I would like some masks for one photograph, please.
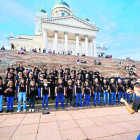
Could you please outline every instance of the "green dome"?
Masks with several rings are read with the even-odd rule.
[[[42,5],[42,9],[39,10],[39,12],[41,12],[46,13],[46,12],[43,8],[43,7]]]
[[[61,4],[66,6],[70,8],[68,4],[62,0],[61,0],[55,4],[55,6]]]
[[[83,20],[86,21],[90,21],[88,20],[90,19],[86,18],[85,14]]]

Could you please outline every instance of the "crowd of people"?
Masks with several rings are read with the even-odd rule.
[[[21,103],[23,100],[23,111],[26,111],[26,101],[29,100],[29,112],[34,112],[35,100],[42,100],[42,110],[49,109],[48,102],[50,98],[54,100],[56,99],[56,103],[55,106],[57,110],[59,101],[60,99],[62,108],[68,107],[68,101],[70,100],[71,107],[82,107],[84,106],[89,107],[93,101],[93,105],[96,106],[98,101],[98,106],[104,105],[105,106],[106,104],[111,105],[121,104],[120,100],[123,96],[130,104],[130,94],[126,93],[127,89],[133,90],[135,83],[138,80],[133,76],[129,77],[129,75],[120,77],[112,74],[111,76],[106,75],[104,78],[97,69],[93,72],[92,68],[87,72],[86,68],[80,69],[76,71],[74,66],[71,70],[68,65],[65,69],[61,65],[58,71],[54,66],[51,70],[47,70],[45,65],[41,68],[35,66],[32,70],[30,65],[28,65],[28,68],[24,68],[22,63],[15,69],[12,64],[11,64],[7,71],[5,80],[0,77],[0,112],[2,112],[3,104],[3,100],[7,102],[7,112],[13,112],[13,100],[17,101],[18,105],[17,108],[17,112],[21,112]],[[134,92],[132,96],[132,101],[138,98]],[[66,98],[66,102],[64,107],[64,98]],[[102,103],[101,98],[103,95],[103,105]],[[84,102],[82,102],[82,98],[84,98]]]

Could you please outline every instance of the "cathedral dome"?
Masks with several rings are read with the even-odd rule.
[[[52,17],[56,17],[67,16],[71,15],[70,7],[65,1],[61,0],[57,2],[54,6],[51,13],[52,15]]]
[[[70,8],[68,4],[62,0],[58,1],[55,5],[55,6],[58,5],[64,5]]]

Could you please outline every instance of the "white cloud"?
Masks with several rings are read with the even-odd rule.
[[[120,46],[121,44],[122,43],[118,43],[114,44],[114,46]]]
[[[9,19],[7,18],[9,17],[15,18],[15,20],[19,20],[25,24],[26,24],[33,27],[34,23],[35,12],[29,9],[17,2],[9,0],[5,0],[7,1],[1,1],[0,8],[2,12],[3,10],[2,15],[4,16],[1,16],[5,19]]]
[[[105,26],[105,30],[109,30],[117,25],[115,24],[117,23],[110,22],[112,23],[107,23]]]

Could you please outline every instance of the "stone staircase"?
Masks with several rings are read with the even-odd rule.
[[[119,74],[119,76],[122,76],[122,74],[127,74],[128,72],[128,71],[117,66],[117,65],[120,60],[121,59],[112,59],[115,60],[118,62],[111,61],[113,60],[111,59],[105,58],[84,57],[80,56],[62,55],[54,54],[39,53],[29,52],[25,52],[25,55],[21,54],[17,54],[17,52],[16,51],[0,50],[0,77],[1,75],[4,79],[5,77],[5,73],[7,69],[10,65],[11,63],[15,66],[13,67],[17,67],[19,63],[23,63],[24,67],[27,68],[28,64],[32,64],[31,65],[33,69],[37,64],[41,69],[45,63],[46,66],[49,71],[54,65],[57,69],[61,66],[59,65],[63,65],[63,68],[67,67],[68,64],[71,69],[74,65],[76,68],[76,70],[86,68],[88,71],[90,68],[94,71],[95,71],[96,67],[103,76],[104,76],[112,74]],[[132,64],[135,65],[138,71],[138,75],[140,75],[140,61],[136,61]],[[42,108],[42,101],[36,101],[35,109],[37,110]],[[55,101],[54,101],[50,99],[49,102],[49,108],[54,108],[55,106]],[[102,65],[94,65],[93,61],[94,59],[99,60],[102,62]],[[76,63],[76,61],[79,57],[80,60],[86,60],[87,64]],[[124,66],[128,64],[129,63],[125,60],[121,60]],[[17,109],[17,102],[14,102],[14,111],[18,110]],[[3,110],[6,111],[6,102],[4,102],[3,105]],[[27,110],[28,108],[28,101],[27,103]],[[84,98],[83,101],[84,103]]]
[[[0,59],[2,63],[0,63],[0,74],[1,74],[5,73],[8,64],[13,63],[15,67],[16,65],[17,67],[18,63],[23,63],[25,68],[29,64],[31,64],[33,68],[36,65],[38,65],[42,67],[45,63],[48,69],[51,69],[54,65],[57,69],[61,65],[63,65],[63,68],[67,67],[68,64],[71,67],[75,66],[77,70],[78,69],[85,67],[89,70],[89,68],[92,68],[94,72],[96,68],[105,76],[106,75],[110,75],[111,73],[116,74],[118,73],[121,77],[122,74],[127,74],[128,72],[127,70],[121,69],[121,68],[117,66],[117,64],[120,60],[118,59],[113,59],[118,61],[113,63],[112,59],[103,58],[85,57],[79,56],[61,55],[55,54],[37,53],[29,52],[25,52],[25,55],[15,53],[17,52],[15,51],[4,51],[0,50]],[[102,66],[94,65],[93,61],[94,59],[99,60],[102,62]],[[86,60],[87,64],[80,64],[82,63],[77,64],[76,61],[79,57],[80,61],[81,59]],[[136,65],[138,72],[139,75],[140,73],[140,63],[139,61],[135,61],[134,65]],[[121,62],[123,62],[124,66],[128,64],[129,63],[125,60],[121,60]]]

